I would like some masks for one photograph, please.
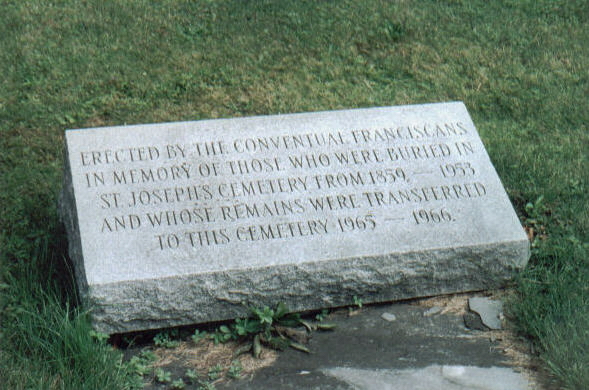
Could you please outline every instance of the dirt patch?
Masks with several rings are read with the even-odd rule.
[[[468,310],[468,298],[476,295],[473,294],[453,294],[447,295],[413,300],[409,304],[420,306],[427,308],[438,307],[442,308],[441,314],[451,314],[464,315]]]
[[[515,371],[520,372],[528,379],[533,389],[544,390],[549,389],[550,377],[548,373],[543,367],[540,360],[536,355],[532,349],[532,344],[516,335],[514,331],[510,329],[492,331],[481,334],[481,337],[488,337],[493,341],[497,343],[495,348],[505,355]]]
[[[155,348],[153,352],[157,355],[158,359],[153,365],[154,369],[160,367],[171,371],[180,373],[189,370],[196,370],[201,376],[206,377],[207,373],[216,367],[220,368],[219,375],[220,379],[215,382],[223,381],[230,367],[235,361],[239,361],[241,368],[240,374],[242,377],[250,375],[257,370],[270,365],[277,359],[278,353],[277,351],[263,347],[260,358],[254,358],[251,353],[246,353],[236,356],[237,351],[245,345],[234,342],[221,343],[217,344],[210,340],[202,340],[197,343],[190,341],[181,341],[179,346],[174,348]]]

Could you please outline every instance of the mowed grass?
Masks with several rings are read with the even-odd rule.
[[[92,337],[86,314],[79,308],[68,267],[65,236],[57,220],[56,203],[61,184],[63,130],[67,128],[172,121],[460,100],[466,103],[498,172],[525,225],[535,233],[533,255],[528,269],[518,276],[510,311],[519,330],[533,341],[558,385],[568,389],[589,389],[589,198],[588,194],[589,167],[589,2],[568,0],[455,1],[161,1],[30,1],[2,1],[0,33],[0,379],[7,388],[95,389],[133,387],[133,379],[118,352]]]

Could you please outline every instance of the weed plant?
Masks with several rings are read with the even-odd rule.
[[[263,344],[273,349],[282,350],[291,347],[309,353],[308,348],[300,342],[309,338],[307,333],[316,330],[331,330],[335,328],[334,324],[319,322],[313,323],[302,319],[299,313],[291,313],[284,303],[278,303],[274,310],[268,307],[258,308],[251,308],[251,315],[246,318],[237,318],[233,324],[219,326],[214,332],[207,335],[213,340],[215,344],[224,343],[230,340],[238,340],[245,344],[234,354],[238,355],[245,352],[252,351],[253,357],[259,358]],[[204,337],[205,333],[197,329],[191,339],[196,343]],[[305,328],[297,331],[297,327]]]
[[[526,226],[537,237],[529,267],[516,278],[517,295],[510,304],[513,321],[534,343],[556,380],[554,387],[589,389],[588,334],[589,325],[588,194],[589,106],[589,2],[576,0],[362,1],[173,1],[1,1],[0,46],[0,299],[0,379],[6,388],[104,389],[128,388],[133,385],[119,354],[91,335],[88,320],[75,295],[65,252],[65,240],[57,220],[56,206],[62,173],[63,129],[70,128],[186,120],[459,100],[465,101],[502,181]]]

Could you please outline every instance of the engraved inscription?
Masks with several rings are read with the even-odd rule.
[[[132,232],[152,237],[153,248],[162,251],[183,250],[281,240],[296,240],[340,234],[369,235],[392,226],[410,224],[426,229],[430,226],[452,223],[460,219],[461,204],[486,197],[488,189],[473,156],[480,152],[479,147],[466,137],[471,133],[467,125],[458,120],[442,123],[411,123],[379,128],[352,129],[322,132],[311,130],[296,134],[220,137],[194,142],[148,144],[135,147],[103,148],[82,150],[77,155],[84,186],[95,200],[98,230],[102,234],[126,234]]]

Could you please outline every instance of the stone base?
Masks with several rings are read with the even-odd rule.
[[[144,329],[160,328],[230,319],[249,315],[249,307],[273,306],[282,301],[293,312],[352,305],[354,295],[366,303],[382,302],[453,293],[499,288],[513,276],[513,271],[520,268],[528,252],[527,242],[506,242],[490,245],[398,254],[381,257],[359,258],[255,269],[116,283],[91,287],[89,291],[95,328],[105,333],[121,333]]]

